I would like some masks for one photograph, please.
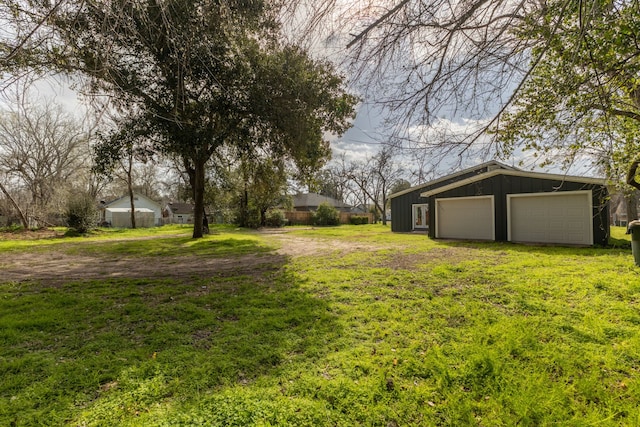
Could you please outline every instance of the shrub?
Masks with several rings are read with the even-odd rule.
[[[246,222],[243,226],[250,228],[256,229],[261,226],[261,222],[260,211],[254,206],[250,205],[248,209],[247,215]]]
[[[351,216],[349,219],[350,224],[355,225],[361,225],[368,224],[370,219],[366,216]]]
[[[338,211],[327,203],[323,203],[318,206],[318,210],[314,213],[313,218],[314,225],[324,226],[337,225],[339,224],[339,215]]]
[[[95,202],[93,198],[85,194],[73,195],[67,202],[66,217],[67,226],[79,233],[86,233],[95,227],[96,223],[96,216],[97,210]]]
[[[266,221],[266,225],[272,227],[283,227],[287,222],[286,218],[284,214],[281,210],[275,209],[267,212]]]

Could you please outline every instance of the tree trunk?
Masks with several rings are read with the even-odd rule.
[[[26,216],[8,192],[2,183],[0,183],[0,189],[5,195],[9,200],[17,211],[19,215],[24,228],[28,230],[29,226]]]
[[[246,162],[245,162],[244,157],[241,164],[242,171],[243,189],[240,204],[240,215],[239,222],[241,227],[248,227],[249,222],[248,189],[248,174]]]
[[[206,212],[203,207],[203,234],[209,234],[209,224]]]
[[[194,221],[193,238],[202,238],[204,234],[204,202],[205,180],[205,161],[199,160],[195,160],[193,166],[193,177],[192,182],[194,201]]]
[[[382,188],[382,225],[385,226],[387,225],[386,213],[387,201],[387,191],[385,183],[383,183]]]
[[[247,185],[246,180],[244,184],[244,189],[242,195],[241,206],[241,210],[240,227],[248,227],[249,221],[248,195]]]
[[[128,165],[124,166],[125,167],[126,177],[127,186],[129,195],[131,212],[130,211],[131,228],[135,230],[136,226],[135,209],[134,196],[132,182],[133,156],[133,150],[130,150],[128,154]]]
[[[627,223],[635,219],[638,219],[637,198],[636,192],[635,191],[625,198],[627,210]],[[640,160],[634,160],[630,166],[627,177],[627,183],[636,189],[640,191],[640,183],[636,181],[636,178],[640,164]]]
[[[386,210],[386,203],[387,203],[386,199],[387,198],[383,199],[383,205],[382,203],[383,209],[381,216],[382,214],[382,225],[385,226],[387,225]]]
[[[627,217],[627,223],[633,220],[638,219],[638,198],[637,191],[635,190],[625,196],[626,207]]]
[[[267,209],[260,208],[260,223],[261,227],[266,227],[266,215]]]
[[[130,203],[131,212],[130,215],[131,221],[131,225],[132,229],[136,229],[135,209],[134,196],[133,189],[131,185],[131,182],[129,180],[128,184],[128,188]]]
[[[640,160],[634,160],[630,166],[627,176],[627,184],[628,184],[639,190],[640,190],[640,183],[636,181],[637,170],[640,165]]]

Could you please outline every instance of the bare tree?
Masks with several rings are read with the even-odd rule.
[[[334,160],[328,168],[339,187],[341,196],[340,200],[355,206],[361,205],[366,207],[370,198],[362,191],[360,186],[356,182],[356,178],[361,183],[368,182],[367,174],[364,170],[364,163],[357,161],[349,161],[343,153],[339,158]]]
[[[376,200],[378,201],[377,205],[382,215],[382,222],[384,226],[387,223],[386,212],[388,204],[388,198],[394,185],[403,177],[404,171],[396,160],[397,152],[393,146],[384,146],[379,153],[374,156],[372,164],[375,181],[377,181],[377,195]]]
[[[96,163],[94,169],[97,173],[110,179],[114,178],[126,188],[130,203],[130,219],[132,228],[136,228],[136,219],[134,189],[142,182],[141,177],[145,172],[144,165],[152,163],[156,154],[151,142],[145,131],[130,122],[129,118],[118,116],[111,113],[105,116],[105,120],[108,124],[108,129],[100,133],[98,141],[93,146],[94,159]],[[147,185],[149,180],[145,179]]]
[[[19,97],[16,103],[0,114],[0,170],[5,176],[13,178],[24,188],[30,199],[29,205],[22,208],[23,213],[46,222],[48,212],[56,210],[54,205],[60,205],[63,198],[63,190],[71,185],[85,169],[84,163],[89,159],[88,142],[89,133],[80,121],[66,112],[59,106],[50,101],[43,101],[31,103],[25,97]],[[3,192],[7,193],[6,186]]]
[[[487,129],[494,123],[493,119],[509,104],[512,94],[527,76],[533,42],[514,31],[531,12],[542,6],[539,0],[498,1],[494,0],[372,0],[353,3],[326,0],[314,8],[328,18],[341,20],[331,27],[320,25],[324,21],[315,17],[308,22],[307,31],[300,34],[323,34],[325,43],[342,44],[344,56],[365,97],[385,105],[395,135],[408,151],[438,148],[442,155],[460,154]],[[466,132],[457,132],[454,127],[465,119]],[[442,120],[445,116],[452,123],[444,127]],[[481,147],[489,149],[491,144]],[[436,136],[433,124],[438,131]]]
[[[387,199],[393,184],[402,178],[403,170],[394,160],[396,153],[395,149],[391,146],[384,146],[379,152],[358,167],[355,164],[352,173],[351,178],[354,182],[361,190],[373,203],[377,210],[381,215],[383,226],[387,223],[386,215]]]
[[[11,194],[2,182],[0,180],[0,190],[5,196],[7,198],[11,205],[16,211],[24,228],[27,229],[29,226],[28,220],[25,214]]]
[[[379,152],[363,161],[353,161],[347,162],[343,156],[340,162],[334,163],[333,172],[337,178],[336,182],[341,182],[345,189],[349,189],[352,199],[364,205],[373,204],[377,212],[381,214],[383,224],[386,225],[386,213],[387,199],[394,185],[403,178],[404,171],[396,159],[398,152],[393,146],[383,146]]]

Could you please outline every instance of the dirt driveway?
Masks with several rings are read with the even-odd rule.
[[[71,255],[61,251],[47,251],[4,253],[0,259],[0,282],[20,282],[36,280],[53,285],[76,280],[92,280],[126,278],[175,279],[186,280],[217,275],[234,274],[260,274],[279,268],[290,258],[327,253],[338,251],[345,253],[357,250],[375,251],[378,247],[350,241],[319,239],[296,236],[286,231],[276,230],[265,230],[259,234],[277,249],[272,252],[221,258],[203,256],[121,257],[117,258],[105,255]]]

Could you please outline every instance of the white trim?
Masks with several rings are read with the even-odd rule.
[[[490,199],[491,203],[491,231],[492,239],[490,240],[496,241],[495,212],[495,199],[494,195],[483,195],[481,196],[452,197],[450,198],[439,198],[435,200],[435,238],[440,238],[439,234],[440,230],[439,223],[438,206],[439,202],[444,201],[449,201],[456,200],[454,201],[473,199]]]
[[[511,170],[518,170],[517,168],[506,165],[496,161],[489,161],[460,171],[428,182],[423,184],[418,185],[402,191],[392,194],[388,197],[390,201],[390,199],[419,190],[419,189],[438,184],[439,183],[474,171],[480,169],[486,168],[489,170],[495,170],[495,168],[499,168]]]
[[[544,192],[530,193],[507,194],[507,240],[512,242],[512,208],[511,203],[513,198],[540,197],[549,197],[573,195],[586,195],[587,197],[589,207],[588,212],[590,220],[590,226],[588,227],[589,233],[589,244],[594,245],[593,220],[593,195],[591,190],[576,190],[574,191]]]
[[[564,182],[575,182],[587,184],[606,185],[605,180],[601,178],[578,177],[574,176],[521,171],[517,170],[497,169],[490,171],[467,178],[420,194],[421,197],[429,197],[438,194],[489,178],[499,175],[504,175],[520,177],[544,179],[549,180],[554,180]]]
[[[126,212],[131,212],[131,208],[106,208],[105,210],[109,212],[119,213]],[[135,212],[146,213],[154,213],[154,211],[150,209],[146,208],[135,208]]]
[[[429,203],[417,203],[411,205],[412,207],[412,230],[424,230],[428,229],[428,225],[427,221],[420,227],[416,227],[416,207],[422,206],[420,207],[426,208],[426,212],[428,212],[429,207]],[[425,218],[426,219],[426,215]]]

